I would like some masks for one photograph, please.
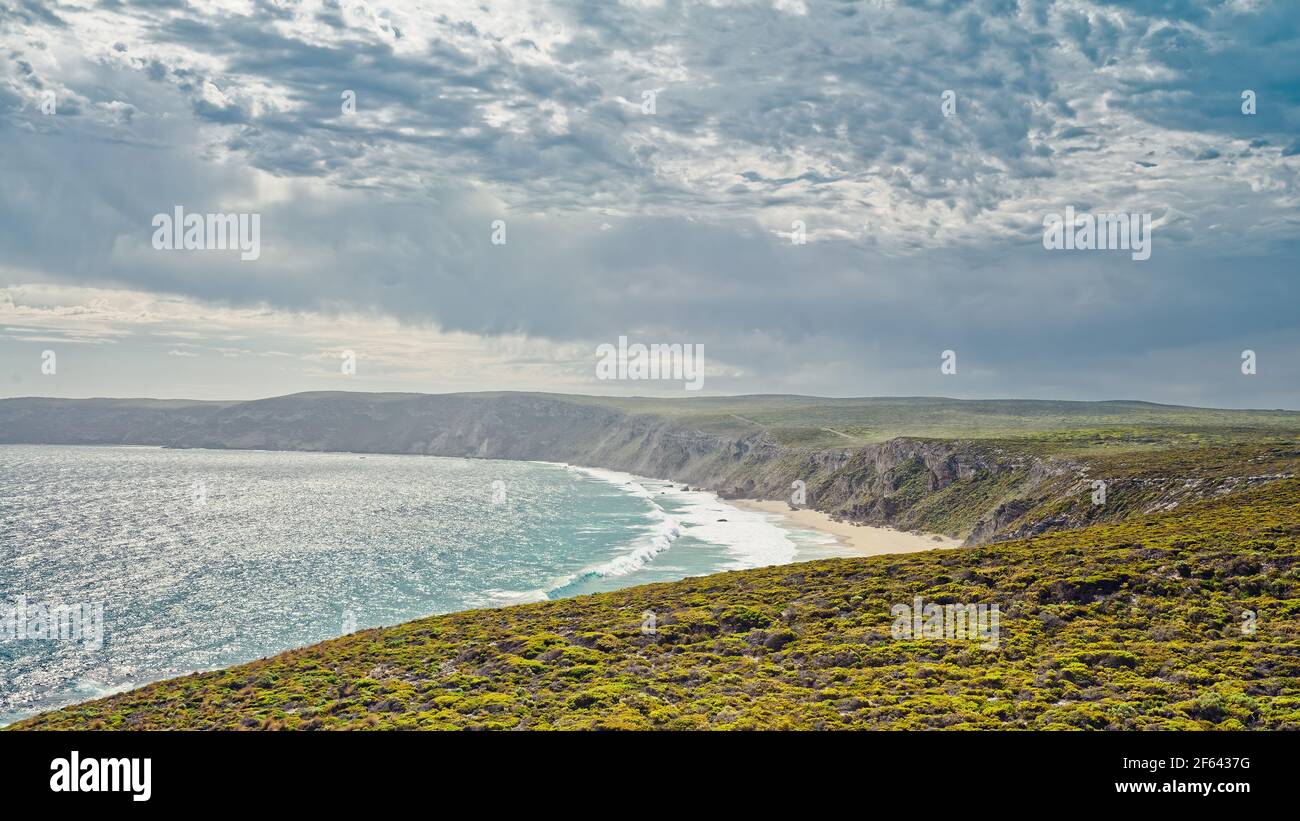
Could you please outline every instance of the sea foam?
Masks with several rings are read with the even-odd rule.
[[[589,569],[597,575],[625,575],[643,567],[668,548],[685,531],[698,540],[721,546],[731,559],[724,569],[743,569],[793,562],[798,550],[786,531],[764,514],[742,510],[727,503],[711,492],[684,490],[669,482],[648,479],[619,471],[570,466],[570,470],[620,486],[626,492],[644,498],[652,508],[647,515],[654,523],[651,532],[635,541],[630,553]],[[671,502],[676,510],[670,515],[660,501]]]

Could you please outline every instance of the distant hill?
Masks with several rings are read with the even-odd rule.
[[[964,400],[928,397],[838,399],[787,395],[663,398],[626,398],[509,392],[451,394],[312,392],[252,401],[0,398],[0,443],[156,444],[179,447],[243,447],[242,441],[273,442],[287,449],[417,452],[433,438],[446,447],[481,448],[480,435],[513,439],[543,433],[565,420],[582,426],[635,416],[705,433],[739,437],[761,433],[775,444],[812,448],[831,448],[877,443],[900,437],[952,439],[1007,439],[1052,450],[1108,444],[1137,445],[1242,441],[1293,441],[1300,430],[1300,412],[1277,410],[1219,410],[1128,401]]]
[[[515,392],[454,394],[312,392],[254,401],[214,402],[168,400],[19,398],[0,400],[0,443],[114,445],[391,453],[554,461],[616,469],[711,489],[725,495],[786,499],[794,482],[804,482],[809,505],[847,519],[949,534],[980,542],[1077,526],[1138,510],[1159,509],[1294,474],[1300,459],[1300,412],[1203,409],[1124,401],[962,400],[920,397],[843,399],[774,395],[667,399],[597,397]],[[1107,508],[1089,504],[1081,489],[1101,478],[1128,490]]]

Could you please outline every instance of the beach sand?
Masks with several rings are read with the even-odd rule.
[[[822,532],[834,536],[840,543],[841,551],[836,551],[835,555],[854,556],[866,556],[896,553],[907,553],[940,548],[960,547],[961,541],[939,535],[911,533],[884,527],[852,524],[833,520],[828,514],[808,508],[793,510],[785,500],[758,500],[728,499],[727,503],[741,509],[780,515],[793,527]]]

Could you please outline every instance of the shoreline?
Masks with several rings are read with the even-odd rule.
[[[787,526],[820,532],[834,537],[839,545],[835,555],[864,556],[911,553],[935,549],[949,549],[961,546],[962,541],[937,534],[912,533],[887,527],[855,524],[833,520],[829,514],[809,508],[791,509],[788,503],[782,500],[729,499],[725,502],[741,509],[779,516]]]
[[[689,492],[684,488],[671,495],[689,494],[695,506],[720,507],[722,511],[689,511],[670,514],[684,519],[697,518],[702,525],[694,537],[732,553],[732,559],[698,574],[689,571],[664,580],[650,579],[619,583],[613,588],[560,592],[577,582],[572,578],[557,586],[548,576],[536,590],[485,590],[480,601],[466,600],[452,610],[435,609],[398,617],[396,622],[378,627],[395,627],[442,615],[493,610],[655,584],[669,584],[741,570],[774,567],[828,558],[845,558],[920,551],[957,545],[955,540],[934,541],[927,536],[882,527],[860,526],[831,520],[828,515],[811,509],[790,510],[786,502],[722,498],[716,491],[700,488]],[[497,461],[560,468],[604,481],[625,494],[628,482],[645,483],[641,489],[648,501],[657,508],[658,485],[675,492],[683,483],[606,468],[598,468],[546,460],[503,460],[471,456],[446,456],[420,454],[207,447],[203,448],[174,448],[177,452],[223,454],[283,454],[307,458],[338,456],[489,462]],[[130,682],[111,682],[95,694],[78,693],[71,702],[59,698],[41,703],[35,712],[15,711],[0,715],[0,729],[44,713],[72,708],[173,678],[170,673],[148,670]],[[624,573],[609,573],[609,577],[631,576],[651,566],[672,544],[658,545],[653,539],[637,551],[583,567],[575,575],[606,568],[610,563],[632,561],[639,565]],[[31,445],[12,443],[20,447],[174,450],[163,445]],[[781,541],[779,533],[793,544],[794,553],[787,558],[783,553],[764,555],[760,547]],[[733,529],[739,526],[749,528],[736,537],[718,541],[702,531],[710,527]],[[257,660],[236,658],[211,666],[201,665],[196,671],[208,672],[231,669]],[[288,643],[271,654],[287,652],[352,635],[341,632],[307,644]],[[754,518],[748,523],[734,511],[747,513]],[[810,533],[826,537],[809,539]]]

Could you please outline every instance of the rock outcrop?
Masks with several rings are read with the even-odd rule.
[[[966,537],[968,543],[981,543],[1089,524],[1133,511],[1087,503],[1087,467],[1068,460],[1037,457],[984,442],[902,438],[850,448],[813,449],[781,444],[764,431],[731,436],[701,430],[670,415],[634,412],[590,398],[521,393],[423,395],[328,392],[300,394],[246,402],[26,399],[0,399],[0,443],[155,445],[170,447],[362,452],[549,461],[620,470],[714,491],[725,497],[798,500],[844,520]],[[1163,483],[1157,480],[1133,480],[1139,483],[1122,497],[1127,505],[1141,503],[1147,512],[1233,489],[1233,482]],[[1244,477],[1243,489],[1270,477]]]

